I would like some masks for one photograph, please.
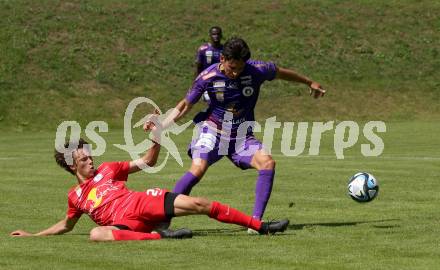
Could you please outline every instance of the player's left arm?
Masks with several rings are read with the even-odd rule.
[[[291,69],[281,68],[282,67],[277,67],[276,72],[276,78],[279,79],[296,82],[302,83],[308,85],[310,88],[310,95],[312,95],[313,93],[314,98],[318,98],[324,96],[325,92],[327,91],[323,89],[323,88],[319,83],[314,81],[303,75],[302,75]]]

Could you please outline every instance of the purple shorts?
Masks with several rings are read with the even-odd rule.
[[[201,125],[198,133],[193,139],[189,146],[188,154],[192,159],[199,158],[208,161],[208,164],[211,165],[220,160],[223,156],[227,156],[236,166],[242,169],[247,169],[251,167],[251,161],[256,151],[261,150],[263,147],[262,143],[257,139],[256,139],[252,133],[248,133],[244,138],[237,138],[233,136],[229,136],[220,133],[216,129],[206,125]]]

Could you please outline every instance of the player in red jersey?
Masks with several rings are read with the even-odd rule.
[[[70,190],[68,194],[68,210],[65,218],[47,229],[34,234],[21,230],[14,231],[10,234],[15,237],[32,236],[39,236],[63,234],[72,230],[83,213],[87,214],[99,226],[94,228],[90,231],[90,239],[94,241],[133,240],[151,240],[165,238],[187,238],[192,237],[192,232],[188,228],[174,231],[168,230],[160,230],[156,228],[161,222],[166,222],[175,217],[189,215],[206,215],[219,221],[227,223],[232,223],[256,230],[263,234],[271,234],[284,231],[287,227],[289,222],[287,219],[273,222],[262,222],[226,205],[203,198],[198,198],[172,193],[160,188],[149,189],[144,192],[138,192],[127,189],[125,185],[129,174],[139,171],[145,166],[155,166],[160,149],[157,133],[153,145],[140,160],[125,162],[105,162],[95,170],[93,160],[88,150],[87,143],[81,139],[76,143],[76,147],[71,152],[72,162],[69,166],[65,155],[55,150],[55,158],[58,164],[76,177],[78,185]],[[147,123],[148,129],[156,129],[152,125]],[[66,149],[74,144],[65,143]]]

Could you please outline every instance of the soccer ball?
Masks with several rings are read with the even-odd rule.
[[[372,201],[373,199],[377,197],[379,189],[378,183],[374,176],[368,173],[364,172],[360,172],[351,177],[348,183],[348,195],[354,200],[361,203],[366,202]]]

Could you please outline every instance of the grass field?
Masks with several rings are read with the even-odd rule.
[[[433,0],[382,1],[378,0],[225,1],[203,0],[186,1],[52,0],[0,0],[0,192],[0,269],[344,269],[438,269],[440,264],[438,189],[440,150],[440,79],[440,2]],[[301,155],[297,157],[285,157],[280,150],[280,131],[276,131],[273,153],[277,163],[275,186],[266,214],[266,219],[289,218],[292,223],[285,233],[273,236],[249,236],[244,229],[200,217],[186,217],[174,220],[173,227],[190,227],[196,235],[191,240],[117,243],[91,243],[87,235],[94,224],[85,216],[72,232],[64,236],[14,239],[7,235],[16,228],[36,232],[46,228],[64,217],[67,204],[67,190],[76,183],[67,173],[57,167],[52,157],[56,130],[61,121],[76,120],[84,127],[89,121],[101,120],[109,123],[109,132],[101,134],[107,142],[107,150],[96,162],[126,159],[130,156],[112,145],[123,144],[123,118],[127,104],[136,96],[150,97],[163,109],[168,109],[183,97],[193,78],[194,56],[197,47],[207,40],[207,30],[214,25],[221,25],[226,38],[236,34],[246,39],[252,51],[252,58],[273,62],[282,67],[293,68],[321,83],[329,91],[324,99],[314,100],[309,97],[305,86],[277,81],[264,84],[255,113],[258,121],[275,115],[279,121],[335,121],[352,120],[361,123],[373,120],[385,121],[388,132],[378,134],[385,142],[385,150],[379,158],[361,156],[361,144],[366,142],[364,138],[344,153],[345,159],[337,160],[333,147],[333,131],[324,133],[319,156]],[[252,211],[256,172],[236,169],[225,159],[211,168],[192,194],[222,201],[248,213]],[[173,138],[184,158],[184,168],[171,159],[159,174],[140,173],[129,178],[128,187],[139,190],[155,186],[171,189],[190,164],[185,152],[190,132]],[[376,200],[367,204],[358,204],[346,196],[346,181],[357,171],[369,171],[379,179],[380,193]],[[143,134],[138,130],[135,137],[140,140]],[[135,117],[146,111],[139,108]]]
[[[250,236],[240,227],[219,223],[204,217],[187,217],[176,219],[172,226],[192,228],[195,233],[194,239],[114,243],[95,243],[88,241],[88,233],[94,224],[85,216],[68,235],[37,238],[9,238],[8,233],[19,228],[35,232],[45,228],[64,217],[66,206],[66,191],[76,183],[67,173],[57,167],[52,157],[55,132],[17,133],[3,133],[0,145],[1,196],[0,213],[2,224],[0,228],[0,269],[7,269],[262,269],[392,269],[437,269],[440,262],[438,204],[438,185],[440,154],[439,124],[432,122],[388,122],[387,132],[379,135],[384,139],[385,149],[380,157],[363,157],[360,153],[360,142],[345,152],[345,160],[337,160],[334,153],[332,132],[326,133],[322,140],[320,156],[313,157],[304,154],[297,157],[284,157],[279,150],[279,143],[274,142],[273,153],[277,162],[276,182],[266,214],[266,219],[288,218],[293,222],[285,233],[273,236]],[[230,204],[248,213],[252,211],[255,171],[239,171],[225,159],[209,170],[202,182],[193,191],[193,195],[204,196]],[[184,157],[184,169],[170,159],[167,168],[157,174],[148,175],[142,172],[131,176],[127,186],[137,190],[158,186],[171,189],[189,164],[184,152],[189,133],[174,139]],[[376,200],[367,204],[358,204],[346,196],[346,183],[349,177],[357,171],[369,171],[379,179],[380,193]],[[106,153],[95,161],[129,159],[128,155],[114,147],[112,143],[123,143],[122,130],[113,130],[102,135],[108,143]]]
[[[272,82],[264,85],[257,114],[265,117],[274,115],[285,120],[298,119],[316,120],[353,119],[370,120],[369,116],[386,120],[440,119],[440,83],[440,44],[436,41],[440,40],[440,3],[434,0],[383,1],[377,0],[347,1],[291,1],[281,0],[273,1],[255,0],[251,2],[195,0],[189,4],[184,1],[104,0],[85,1],[79,0],[64,1],[48,0],[35,1],[23,0],[18,1],[0,0],[0,51],[0,129],[27,130],[55,130],[60,121],[71,119],[87,122],[98,119],[120,126],[126,105],[134,96],[147,96],[152,98],[162,107],[171,107],[183,96],[193,80],[195,50],[200,44],[207,41],[207,30],[213,25],[222,25],[225,38],[238,35],[246,39],[252,51],[252,58],[273,62],[282,67],[293,68],[321,83],[329,92],[324,102],[317,103],[306,95],[306,87],[283,82]],[[269,112],[261,109],[273,103]],[[362,97],[362,106],[356,105]],[[75,110],[79,106],[83,106],[82,110]]]

